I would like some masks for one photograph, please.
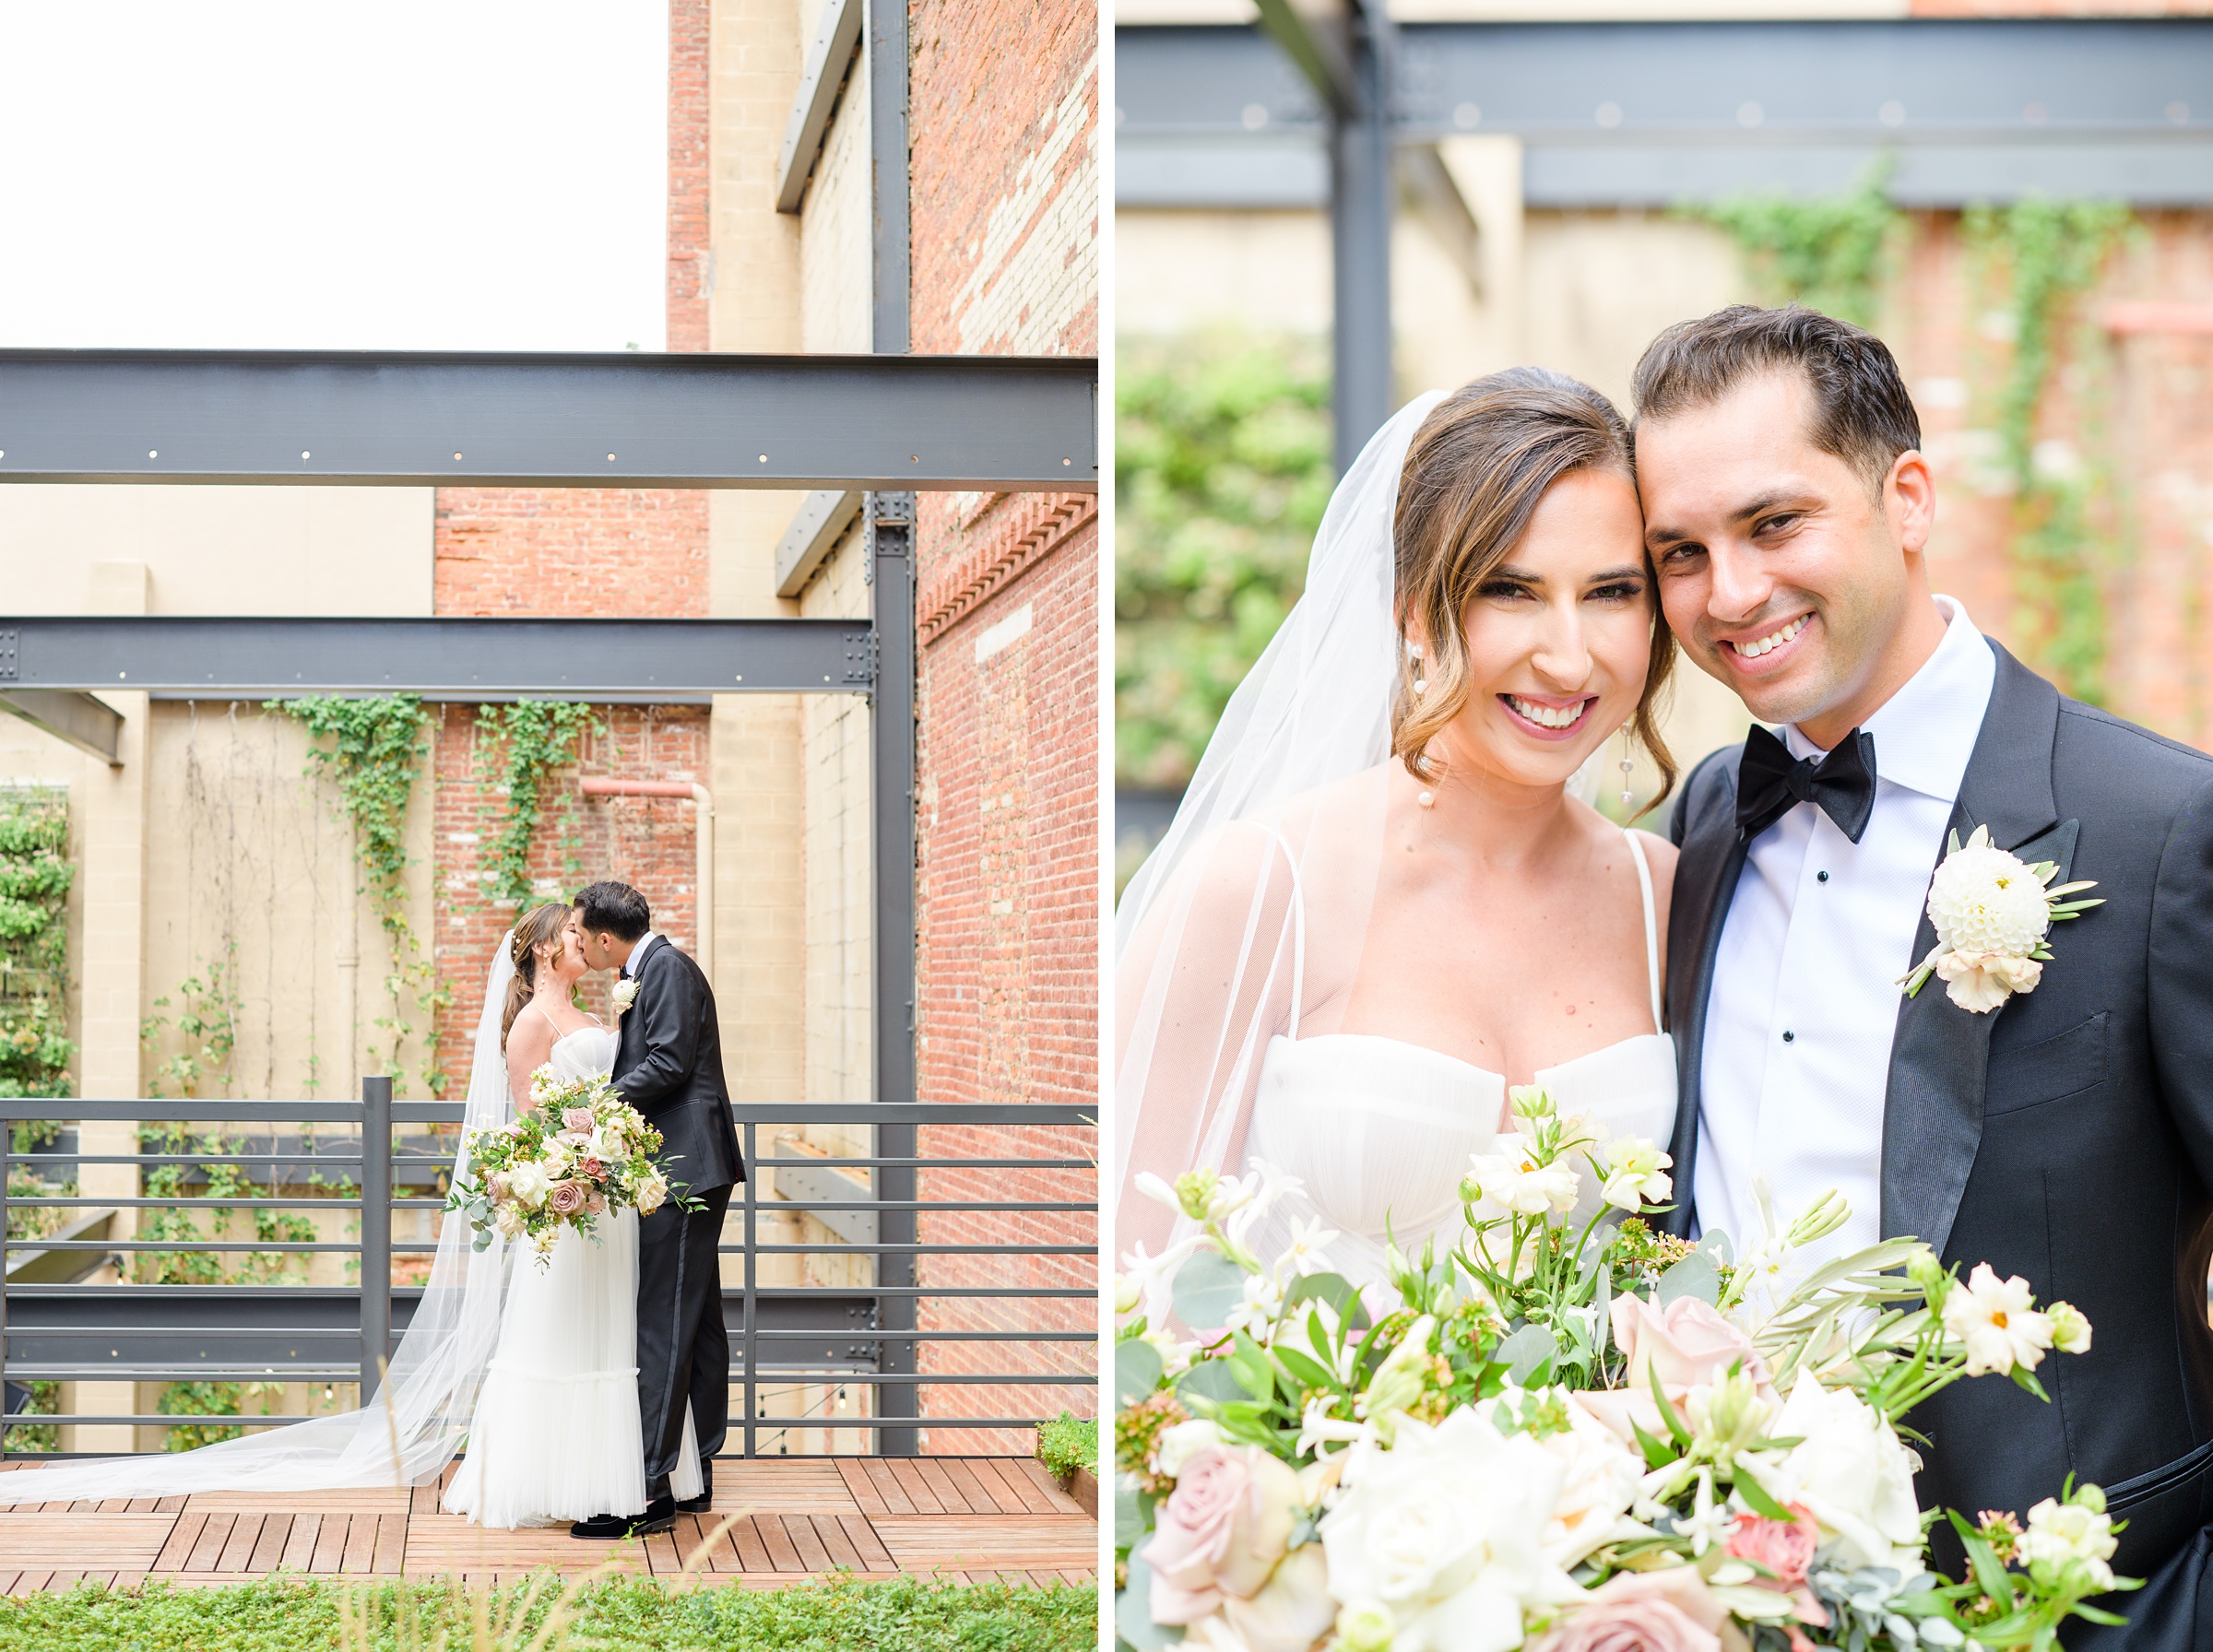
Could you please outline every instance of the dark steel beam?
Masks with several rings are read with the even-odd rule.
[[[645,620],[0,617],[0,691],[124,689],[161,693],[258,698],[302,694],[377,694],[413,690],[445,698],[540,696],[584,699],[765,691],[868,691],[873,681],[870,621],[863,620]]]
[[[1354,112],[1333,114],[1330,133],[1333,298],[1332,354],[1333,443],[1337,473],[1343,476],[1370,436],[1388,419],[1396,406],[1390,242],[1397,185],[1392,124],[1394,30],[1379,0],[1364,0],[1351,35],[1352,67],[1361,94]]]
[[[1354,62],[1347,0],[1336,0],[1334,5],[1295,4],[1293,0],[1257,0],[1260,25],[1292,60],[1323,104],[1341,117],[1357,113],[1366,95]]]
[[[1907,205],[1943,206],[2045,191],[2172,206],[2213,201],[2213,19],[2172,18],[1400,25],[1394,99],[1399,141],[1429,142],[1464,131],[1510,134],[1528,146],[1527,201],[1533,206],[1658,205],[1753,188],[1833,190],[1888,156],[1893,196]],[[1320,206],[1326,190],[1327,106],[1259,28],[1150,27],[1117,30],[1118,195],[1121,206]]]
[[[832,114],[858,51],[864,0],[825,0],[787,122],[779,157],[776,205],[779,212],[799,213],[814,166],[822,148]]]
[[[87,692],[8,687],[0,683],[0,711],[10,713],[112,766],[120,766],[121,715]]]
[[[0,349],[0,481],[774,488],[862,487],[909,490],[1094,490],[1096,485],[1095,361],[1085,359],[681,354],[521,355]]]
[[[911,186],[909,122],[909,48],[907,0],[865,0],[868,15],[871,189],[871,344],[879,354],[901,355],[911,347]],[[853,485],[888,490],[912,489],[916,484],[891,478],[870,481],[854,474]]]

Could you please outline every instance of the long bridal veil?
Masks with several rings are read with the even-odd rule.
[[[441,1226],[435,1257],[418,1308],[392,1358],[384,1387],[361,1410],[302,1421],[182,1453],[101,1458],[49,1465],[36,1471],[0,1475],[0,1503],[157,1496],[221,1490],[276,1492],[420,1483],[434,1479],[462,1444],[498,1337],[507,1267],[506,1246],[496,1236],[486,1250],[472,1250],[468,1223],[449,1216]],[[466,1103],[464,1135],[503,1124],[513,1115],[501,1038],[501,1009],[513,972],[511,933],[503,938],[488,974]],[[465,1148],[456,1162],[456,1177],[467,1171]]]
[[[1415,432],[1445,395],[1438,391],[1409,402],[1367,443],[1334,490],[1312,548],[1304,594],[1227,704],[1166,834],[1127,888],[1118,913],[1117,1245],[1166,1243],[1178,1224],[1165,1208],[1135,1192],[1135,1177],[1148,1172],[1168,1179],[1196,1165],[1236,1170],[1267,1040],[1278,1033],[1326,1025],[1357,962],[1381,854],[1390,716],[1401,668],[1394,601],[1393,525],[1402,470]]]

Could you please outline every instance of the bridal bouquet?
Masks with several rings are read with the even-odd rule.
[[[633,1205],[641,1214],[650,1214],[669,1199],[669,1186],[655,1160],[663,1139],[602,1078],[560,1079],[550,1065],[538,1068],[530,1078],[533,1110],[500,1126],[474,1132],[467,1142],[469,1174],[455,1182],[444,1208],[466,1215],[475,1234],[472,1248],[485,1250],[494,1237],[530,1240],[539,1267],[547,1266],[554,1242],[564,1226],[591,1233],[600,1213]]]
[[[1914,1404],[1964,1375],[2003,1375],[2041,1398],[2034,1369],[2048,1353],[2087,1351],[2092,1330],[2082,1315],[1981,1265],[1962,1280],[1919,1242],[1899,1238],[1815,1267],[1792,1254],[1837,1230],[1848,1212],[1833,1193],[1785,1225],[1759,1189],[1764,1234],[1740,1256],[1716,1233],[1694,1245],[1656,1233],[1632,1212],[1671,1195],[1667,1158],[1651,1144],[1560,1117],[1541,1089],[1512,1092],[1515,1125],[1462,1183],[1467,1231],[1447,1255],[1387,1253],[1393,1286],[1367,1299],[1320,1258],[1333,1233],[1304,1222],[1272,1265],[1249,1248],[1258,1218],[1294,1184],[1264,1166],[1237,1181],[1205,1170],[1146,1187],[1199,1226],[1160,1257],[1133,1252],[1117,1280],[1118,1635],[1142,1652],[1179,1640],[1217,1652],[2055,1652],[2064,1621],[2122,1622],[2086,1599],[2139,1583],[2112,1574],[2115,1528],[2098,1487],[2068,1485],[2026,1512],[1944,1513],[1970,1562],[1959,1582],[1931,1571],[1903,1417]],[[1572,1221],[1586,1173],[1605,1201],[1588,1221]]]

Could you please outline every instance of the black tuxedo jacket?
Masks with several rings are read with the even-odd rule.
[[[2126,1632],[2074,1624],[2068,1644],[2191,1652],[2201,1619],[2213,1634],[2213,1577],[2207,1525],[2213,1520],[2213,1333],[2207,1316],[2213,1235],[2213,759],[2058,693],[1997,645],[1994,690],[1951,820],[1963,842],[1976,824],[2025,860],[2058,862],[2058,879],[2094,879],[2106,903],[2054,926],[2040,985],[1985,1015],[1959,1009],[1935,978],[1899,1007],[1887,1093],[1881,1173],[1881,1233],[1922,1237],[1947,1262],[2025,1276],[2042,1301],[2070,1300],[2093,1322],[2094,1348],[2085,1355],[2047,1354],[2039,1370],[2048,1406],[1998,1376],[1962,1380],[1916,1409],[1909,1421],[1933,1442],[1917,1485],[1923,1505],[2020,1511],[2059,1492],[2067,1474],[2102,1485],[2124,1531],[2115,1570],[2155,1580],[2147,1590],[2106,1602],[2133,1620]],[[1710,754],[1690,775],[1670,832],[1680,847],[1668,933],[1668,1011],[1678,1051],[1681,1099],[1674,1140],[1676,1232],[1691,1221],[1703,1036],[1719,938],[1746,853],[1734,821],[1739,747]],[[1906,971],[1935,940],[1924,912]]]
[[[694,1194],[744,1181],[745,1172],[732,1120],[721,1057],[716,1011],[711,987],[696,963],[658,935],[649,937],[633,962],[638,993],[621,1021],[612,1086],[663,1136],[663,1161],[671,1182]]]

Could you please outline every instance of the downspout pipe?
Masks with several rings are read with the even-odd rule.
[[[633,781],[587,777],[579,783],[586,796],[639,796],[689,799],[696,804],[695,832],[696,858],[695,880],[698,918],[694,958],[711,983],[714,977],[714,808],[712,793],[704,785],[689,782]]]

